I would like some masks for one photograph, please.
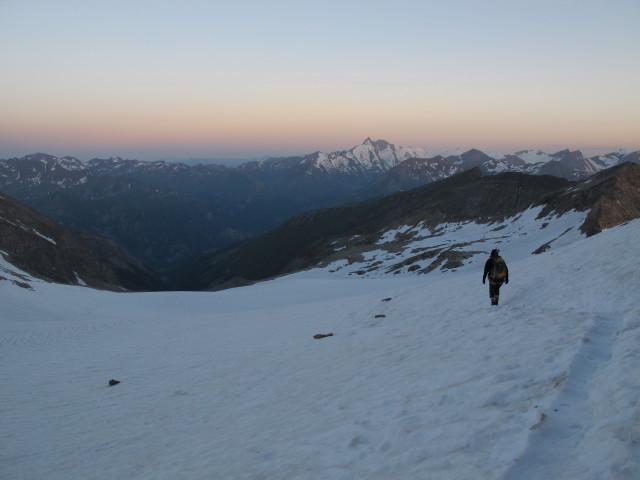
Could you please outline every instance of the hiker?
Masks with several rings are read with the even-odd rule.
[[[508,269],[506,263],[499,255],[499,250],[495,249],[491,251],[490,258],[486,261],[483,274],[482,283],[485,284],[485,280],[488,275],[489,281],[489,293],[491,300],[491,305],[498,305],[500,287],[505,283],[509,283]]]

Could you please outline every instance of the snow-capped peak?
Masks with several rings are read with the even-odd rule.
[[[501,160],[505,158],[506,156],[505,154],[495,151],[483,151],[483,153],[492,158],[495,160]]]
[[[439,153],[438,155],[443,156],[441,157],[447,158],[453,156],[461,156],[464,152],[464,150],[460,148],[452,148],[454,149],[447,150]]]
[[[540,150],[525,150],[514,153],[514,155],[518,157],[528,164],[545,163],[554,160],[552,156]]]
[[[65,156],[67,157],[59,158],[57,160],[57,164],[64,168],[68,170],[82,170],[86,169],[86,165],[78,159],[73,157]]]

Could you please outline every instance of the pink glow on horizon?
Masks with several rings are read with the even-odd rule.
[[[585,0],[577,7],[570,2],[543,0],[528,3],[464,0],[458,2],[404,1],[376,5],[360,0],[321,3],[288,1],[207,2],[197,0],[187,9],[175,2],[87,2],[31,0],[0,4],[0,44],[7,45],[0,94],[0,159],[44,150],[78,156],[116,155],[149,159],[196,156],[250,158],[348,149],[368,137],[385,139],[397,145],[420,146],[436,152],[458,147],[508,152],[551,145],[581,149],[640,149],[640,64],[637,60],[640,35],[635,23],[640,14],[640,2]]]

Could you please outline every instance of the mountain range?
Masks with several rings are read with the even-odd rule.
[[[431,270],[420,263],[429,258],[438,266],[443,265],[453,268],[469,255],[459,249],[468,245],[444,244],[426,251],[410,246],[422,236],[435,237],[450,222],[495,225],[495,231],[501,231],[500,222],[510,222],[532,209],[537,209],[537,219],[573,211],[585,213],[580,223],[571,227],[585,235],[593,235],[605,229],[640,217],[640,165],[626,163],[603,171],[587,179],[575,182],[555,177],[508,172],[492,176],[484,175],[478,167],[430,184],[356,204],[329,208],[303,213],[293,217],[274,230],[243,243],[203,253],[173,272],[173,288],[202,289],[227,288],[333,262],[365,265],[355,269],[360,273],[377,270],[378,258],[366,260],[370,252],[383,252],[398,258],[387,268],[390,273],[412,267],[419,272],[426,273]],[[541,252],[558,238],[550,234],[539,246]],[[402,226],[405,230],[388,241],[381,241],[393,230]]]
[[[251,162],[232,168],[216,165],[190,166],[178,163],[125,160],[121,158],[95,159],[84,163],[76,158],[37,154],[0,161],[0,190],[35,209],[67,228],[82,229],[118,242],[151,270],[160,272],[174,288],[211,288],[249,281],[278,273],[292,261],[300,263],[300,251],[278,236],[285,228],[296,232],[294,244],[307,249],[334,234],[341,234],[354,228],[352,220],[380,217],[379,209],[383,209],[389,222],[409,211],[406,203],[420,193],[407,191],[449,178],[454,186],[441,201],[452,205],[439,213],[441,221],[457,209],[468,207],[470,197],[478,204],[491,199],[491,178],[501,183],[517,177],[516,183],[544,185],[534,198],[520,187],[509,200],[520,209],[554,192],[575,187],[572,183],[626,162],[639,162],[640,152],[621,151],[589,158],[576,151],[562,151],[550,155],[540,151],[522,151],[507,155],[485,153],[478,150],[455,151],[435,156],[420,148],[398,147],[383,140],[374,141],[369,139],[349,150]],[[263,242],[289,246],[282,253],[267,254],[269,267],[257,274],[232,266],[235,262],[256,264],[261,255],[271,251]],[[229,252],[242,252],[243,260],[229,261]],[[481,212],[472,209],[465,218],[473,221]],[[310,233],[299,233],[301,222],[310,226]],[[307,253],[315,260],[319,256],[317,251]],[[319,219],[318,223],[308,222],[309,217]],[[189,268],[197,264],[197,275]],[[473,185],[480,191],[466,191]],[[253,247],[255,255],[246,254]],[[337,207],[349,203],[353,207]]]

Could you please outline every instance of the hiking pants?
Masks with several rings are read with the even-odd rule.
[[[489,281],[489,295],[491,298],[500,296],[499,295],[499,291],[501,286],[502,286],[503,282],[499,282],[495,283],[491,281]]]

